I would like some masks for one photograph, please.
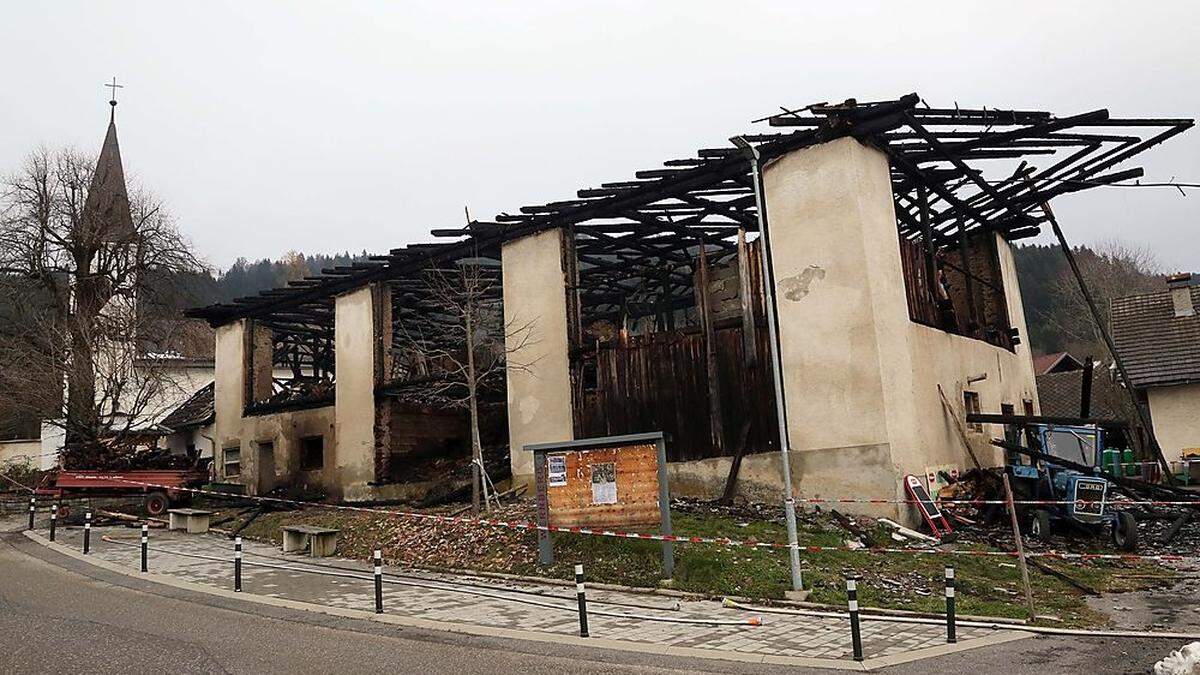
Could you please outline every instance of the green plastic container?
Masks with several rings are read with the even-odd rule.
[[[1101,462],[1101,468],[1106,471],[1119,475],[1123,475],[1118,465],[1121,461],[1122,454],[1120,450],[1115,448],[1107,448],[1102,451]]]

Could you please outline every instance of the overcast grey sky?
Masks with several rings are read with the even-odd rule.
[[[10,172],[34,145],[67,143],[97,152],[107,118],[105,82],[115,75],[122,84],[118,120],[126,170],[166,199],[183,229],[210,263],[224,267],[238,257],[275,257],[286,251],[382,250],[427,237],[429,228],[461,225],[464,204],[480,219],[523,205],[573,197],[576,189],[633,177],[632,172],[718,144],[779,107],[852,97],[870,101],[916,91],[931,105],[1046,109],[1064,116],[1106,106],[1114,116],[1200,117],[1200,3],[1056,2],[1005,3],[789,2],[528,2],[515,4],[451,2],[7,2],[0,11],[0,171]],[[1150,246],[1168,268],[1200,270],[1200,191],[1186,198],[1171,190],[1101,188],[1056,200],[1058,214],[1074,243],[1116,237]],[[1200,179],[1200,130],[1192,130],[1139,158],[1150,179]]]

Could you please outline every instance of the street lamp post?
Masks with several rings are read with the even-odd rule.
[[[785,496],[784,507],[789,548],[792,586],[793,591],[803,591],[799,554],[794,493],[791,474],[789,449],[790,443],[787,422],[778,326],[778,311],[774,291],[775,285],[764,190],[761,168],[761,157],[757,149],[743,137],[738,136],[730,139],[749,160],[752,170],[759,230],[763,246],[761,261],[764,284],[764,303],[766,308],[776,407]]]

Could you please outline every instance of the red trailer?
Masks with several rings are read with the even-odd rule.
[[[53,497],[126,497],[134,495],[143,495],[143,506],[148,515],[157,516],[164,514],[171,505],[187,500],[191,493],[178,488],[196,487],[206,482],[208,477],[205,472],[188,470],[139,470],[117,471],[91,470],[61,470],[56,477],[53,486],[37,490],[37,494]]]

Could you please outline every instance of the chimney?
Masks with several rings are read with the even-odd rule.
[[[1169,291],[1170,289],[1175,318],[1194,316],[1196,312],[1191,296],[1191,287],[1195,280],[1193,274],[1185,272],[1168,276],[1166,280]]]

